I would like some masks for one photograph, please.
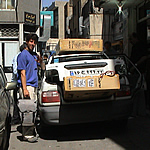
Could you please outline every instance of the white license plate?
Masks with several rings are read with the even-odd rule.
[[[74,79],[73,82],[73,87],[86,87],[86,79]],[[87,87],[94,87],[94,80],[92,79],[88,79],[87,82]]]
[[[94,79],[88,79],[88,83],[87,81],[88,84],[88,87],[94,87]]]
[[[86,87],[86,80],[84,79],[74,79],[73,82],[73,87]]]

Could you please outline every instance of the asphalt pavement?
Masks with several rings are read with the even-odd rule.
[[[28,150],[32,149],[39,150],[90,150],[98,150],[96,149],[103,150],[149,150],[150,148],[150,115],[149,111],[146,116],[130,117],[128,121],[127,129],[123,128],[120,128],[113,123],[105,122],[83,124],[63,126],[52,126],[43,130],[40,127],[40,125],[37,126],[38,131],[40,135],[39,141],[36,143],[28,143],[21,140],[21,133],[19,132],[20,128],[19,125],[12,126],[11,133],[9,150]]]

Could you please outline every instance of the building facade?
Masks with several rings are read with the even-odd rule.
[[[27,33],[36,33],[39,27],[39,18],[41,6],[41,0],[25,0],[27,1],[19,0],[1,0],[0,3],[0,65],[2,65],[7,76],[12,72],[12,60],[15,55],[19,52],[19,48],[22,43],[25,42],[25,37]]]
[[[56,38],[61,39],[65,38],[65,23],[66,25],[65,20],[65,6],[67,3],[67,1],[56,1],[54,2],[53,2],[51,6],[46,10],[49,11],[53,11],[54,19],[54,25],[51,29],[51,38]]]
[[[122,1],[114,0],[107,2],[104,0],[69,0],[69,2],[56,1],[47,9],[54,11],[54,27],[51,28],[51,38],[88,38],[103,39],[103,42],[108,41],[112,42],[112,45],[118,52],[127,54],[129,57],[131,52],[131,46],[132,46],[129,42],[129,36],[132,32],[136,32],[140,35],[141,39],[145,40],[149,45],[150,41],[150,9],[150,0],[136,0],[126,1],[128,0]]]
[[[75,38],[102,38],[104,42],[108,41],[112,42],[112,44],[119,52],[124,53],[125,53],[130,56],[131,49],[131,45],[128,40],[129,36],[132,32],[137,32],[141,38],[142,39],[146,41],[148,43],[150,43],[149,37],[150,33],[149,27],[150,17],[150,0],[142,0],[120,1],[114,0],[107,2],[104,0],[72,0],[73,13],[71,18],[70,21],[70,29],[71,27],[70,37]]]

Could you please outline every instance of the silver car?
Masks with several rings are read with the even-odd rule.
[[[15,82],[13,83],[8,83],[5,75],[1,66],[0,67],[0,150],[7,150],[9,146],[9,142],[11,127],[11,108],[13,100],[9,92],[9,90],[12,90],[16,88],[16,84]]]
[[[49,62],[46,67],[45,76],[43,79],[39,92],[38,105],[38,109],[41,120],[41,125],[61,125],[81,123],[102,121],[115,120],[119,120],[120,124],[126,125],[128,118],[131,114],[133,110],[133,102],[136,95],[141,88],[142,84],[142,77],[139,71],[125,55],[112,56],[112,59],[110,60],[107,55],[104,55],[97,53],[84,54],[80,54],[60,55],[54,56],[50,58]],[[78,76],[82,74],[90,76],[100,75],[104,71],[106,67],[115,71],[119,75],[120,83],[120,89],[113,91],[109,90],[95,91],[91,94],[90,92],[81,92],[75,95],[77,93],[71,93],[69,98],[65,98],[64,83],[63,79],[64,75],[69,76]],[[95,94],[97,96],[92,96]]]

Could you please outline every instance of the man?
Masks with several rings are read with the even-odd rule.
[[[47,64],[48,62],[48,55],[46,54],[44,54],[43,59],[44,63]]]
[[[20,122],[19,110],[17,105],[18,101],[17,95],[18,91],[18,88],[13,91],[14,104],[13,117],[11,121],[12,126],[13,125],[21,123]],[[17,82],[17,58],[20,53],[25,49],[26,49],[27,45],[26,44],[22,44],[20,47],[20,52],[13,58],[12,65],[13,69],[13,73],[11,81],[13,82]]]
[[[119,53],[113,49],[111,45],[111,42],[110,41],[106,41],[104,44],[104,48],[105,48],[104,52],[109,56],[110,55],[114,55]]]
[[[134,32],[129,36],[129,40],[132,45],[132,49],[130,58],[133,63],[139,70],[142,74],[142,77],[145,78],[146,65],[147,49],[147,45],[141,40],[140,39],[137,33]],[[133,103],[133,109],[132,116],[141,115],[141,116],[145,116],[146,114],[146,108],[145,104],[146,100],[145,93],[145,89],[143,88],[142,87],[138,93],[139,94],[138,96]],[[134,69],[132,66],[130,69],[131,74],[132,73],[134,73]]]
[[[17,59],[18,67],[17,66],[18,72],[18,84],[20,88],[21,97],[25,99],[27,99],[27,105],[29,100],[29,99],[37,101],[37,93],[38,81],[38,77],[37,72],[38,74],[37,61],[37,56],[35,56],[33,50],[35,47],[38,41],[38,36],[35,34],[29,34],[28,36],[27,34],[26,40],[27,48],[22,51],[19,55]],[[36,142],[38,137],[36,135],[35,125],[25,126],[22,122],[22,130],[23,140],[30,142]],[[31,120],[35,120],[34,118]]]
[[[22,44],[20,47],[20,52],[15,56],[14,57],[12,61],[13,73],[11,81],[13,82],[17,81],[17,58],[20,53],[25,49],[26,49],[27,45],[26,44]]]
[[[144,42],[140,40],[138,34],[134,32],[130,35],[129,40],[132,45],[132,49],[130,58],[133,63],[137,66],[141,73],[144,73],[145,72],[145,68],[146,64],[145,57],[147,54],[147,47],[145,43],[142,43]]]
[[[44,77],[44,73],[46,68],[46,64],[48,64],[48,56],[49,55],[45,54],[43,56],[43,66],[41,66],[41,77],[43,78]]]

